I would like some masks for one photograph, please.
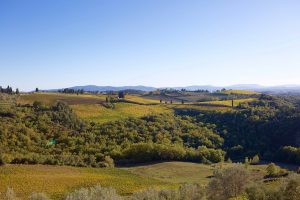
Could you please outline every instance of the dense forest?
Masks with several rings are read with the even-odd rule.
[[[129,118],[102,124],[84,121],[79,118],[66,103],[59,101],[50,106],[37,101],[30,105],[19,105],[15,103],[10,106],[0,107],[0,135],[1,163],[34,163],[80,166],[107,167],[117,164],[125,164],[156,161],[189,161],[205,163],[215,163],[226,159],[237,160],[242,160],[246,157],[252,157],[256,155],[267,160],[300,163],[300,136],[300,114],[298,97],[261,95],[256,101],[241,103],[237,108],[227,112],[211,111],[202,111],[190,109],[176,109],[175,114],[164,114],[147,116],[139,118]],[[8,99],[13,99],[14,94],[3,94]]]

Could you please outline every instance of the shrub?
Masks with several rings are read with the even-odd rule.
[[[275,178],[279,177],[286,176],[288,175],[288,171],[284,169],[281,168],[273,163],[270,163],[267,167],[266,169],[267,173],[267,177],[271,178]]]
[[[286,200],[299,200],[300,198],[300,180],[299,176],[291,176],[293,177],[289,177],[289,178],[284,189],[284,195]]]
[[[185,184],[181,186],[180,185],[179,192],[179,199],[182,200],[201,200],[205,198],[206,193],[205,188],[197,184]]]
[[[4,200],[17,200],[18,199],[13,189],[8,187],[5,194]]]
[[[205,198],[205,188],[197,184],[185,184],[181,186],[180,186],[179,190],[160,190],[150,189],[142,191],[137,192],[132,195],[132,200],[201,200]]]
[[[277,175],[279,171],[279,167],[274,164],[275,163],[272,163],[268,164],[268,165],[266,169],[268,176],[272,176],[270,177]]]
[[[33,194],[29,196],[29,200],[50,200],[50,198],[46,195],[43,193],[33,193]]]
[[[246,189],[246,194],[249,200],[265,200],[266,198],[266,193],[265,189],[263,185],[259,185],[255,184],[256,185],[252,185]]]
[[[264,185],[260,185],[260,184],[256,185],[252,185],[248,188],[246,190],[246,195],[249,200],[299,200],[300,194],[300,179],[299,175],[289,176],[285,183],[281,184],[281,186],[277,187],[273,187],[271,188]]]
[[[250,176],[248,171],[241,165],[235,165],[235,166],[214,172],[215,177],[211,180],[209,184],[207,189],[208,195],[208,199],[217,200],[221,200],[228,199],[233,197],[237,197],[242,194],[245,190],[247,185],[250,181]]]
[[[257,155],[255,155],[251,160],[250,164],[251,163],[253,165],[259,164],[260,160],[259,156]]]
[[[114,167],[114,160],[109,156],[105,156],[104,158],[104,162],[108,165],[106,166],[112,168]]]
[[[3,157],[0,153],[0,166],[6,165],[5,164],[5,162]]]
[[[66,200],[119,200],[123,199],[118,195],[115,189],[102,187],[100,186],[94,186],[96,187],[89,188],[85,188],[77,190],[76,191],[72,193],[67,195]]]
[[[174,200],[178,199],[177,193],[175,191],[171,190],[161,190],[150,189],[146,190],[137,192],[132,195],[132,200]]]

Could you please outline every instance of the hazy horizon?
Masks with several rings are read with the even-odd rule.
[[[239,87],[244,89],[245,90],[249,89],[249,90],[257,88],[259,90],[274,88],[281,88],[288,87],[286,88],[291,89],[294,87],[298,89],[300,86],[300,84],[291,84],[271,85],[249,84],[244,84],[224,85],[211,85],[207,84],[199,85],[201,84],[195,85],[187,85],[167,86],[158,86],[160,87],[149,85],[140,85],[142,84],[134,85],[102,85],[89,84],[85,85],[71,85],[66,87],[48,88],[38,88],[39,90],[44,91],[58,90],[61,89],[79,87],[86,87],[90,86],[101,87],[111,87],[115,88],[126,87],[146,87],[158,89],[162,89],[167,88],[165,89],[179,88],[198,87],[204,87],[202,88],[208,87],[217,88],[234,89],[234,88]],[[35,91],[36,87],[28,90],[20,90],[23,92],[28,92]],[[17,88],[10,85],[8,85],[14,88],[12,89],[16,89]],[[1,87],[5,87],[7,86],[3,86]],[[233,88],[230,87],[235,87]]]
[[[64,88],[81,85],[109,85],[113,86],[142,85],[154,87],[175,87],[197,85],[227,86],[238,84],[257,84],[266,86],[287,85],[300,85],[300,53],[300,2],[295,0],[281,1],[277,0],[255,1],[223,1],[219,0],[212,2],[191,0],[185,1],[174,0],[158,1],[140,1],[136,0],[122,1],[96,1],[92,0],[84,1],[49,1],[27,0],[29,1],[5,0],[0,2],[0,67],[1,73],[0,86],[10,85],[23,91],[29,91],[35,88],[48,89]]]

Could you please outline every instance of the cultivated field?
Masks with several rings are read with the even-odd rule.
[[[210,106],[208,105],[222,106],[226,106],[231,107],[232,105],[232,100],[225,100],[221,101],[217,101],[201,102],[197,104],[203,105],[207,105]],[[245,103],[250,102],[255,100],[255,98],[248,98],[246,99],[237,99],[233,101],[233,105],[234,107],[238,106],[242,103]]]
[[[226,91],[222,91],[221,93],[228,94],[238,94],[251,95],[260,94],[257,92],[250,91],[244,90],[224,90]]]
[[[165,162],[163,163],[151,164],[140,166],[117,168],[82,168],[62,166],[28,165],[8,165],[0,167],[0,191],[3,195],[7,187],[12,187],[19,197],[24,199],[33,192],[42,192],[47,194],[54,199],[60,199],[67,193],[79,188],[97,185],[115,188],[120,195],[127,196],[134,192],[148,188],[175,188],[184,183],[198,183],[204,185],[208,183],[213,174],[214,169],[228,167],[232,165],[228,163],[208,165],[184,162]],[[264,175],[265,171],[266,165],[256,165],[254,166],[249,166],[249,170],[254,170]]]
[[[86,94],[82,95],[71,94],[51,93],[33,93],[31,94],[23,94],[19,97],[17,102],[21,104],[31,104],[35,101],[39,101],[47,105],[51,105],[55,103],[57,101],[63,101],[69,104],[69,105],[84,104],[95,104],[104,102],[106,97],[103,95],[96,95]]]
[[[142,105],[129,103],[125,103],[121,102],[122,103],[116,103],[114,108],[107,108],[102,105],[98,104],[81,104],[71,105],[71,107],[75,112],[77,115],[83,119],[101,123],[118,120],[123,119],[125,119],[129,117],[140,117],[148,115],[163,113],[171,113],[173,109],[169,109],[169,108],[162,105]]]
[[[43,192],[55,199],[60,199],[67,193],[79,188],[97,185],[106,186],[110,186],[116,189],[121,195],[128,195],[136,191],[151,187],[166,188],[171,188],[176,186],[175,184],[164,182],[157,179],[145,177],[132,173],[128,170],[103,168],[98,169],[92,168],[80,168],[61,166],[28,165],[8,165],[0,167],[0,191],[3,195],[7,187],[13,188],[19,198],[26,199],[33,192]]]
[[[182,109],[204,111],[217,111],[224,112],[232,110],[231,105],[232,104],[231,100],[196,102],[186,102],[183,104],[179,101],[174,101],[171,105],[169,100],[168,104],[158,102],[160,99],[152,99],[145,95],[126,95],[125,100],[113,103],[113,108],[106,107],[104,104],[107,96],[102,94],[92,95],[94,94],[79,94],[45,93],[32,93],[30,94],[22,94],[17,99],[17,103],[22,104],[33,104],[34,101],[39,101],[47,105],[51,105],[58,101],[63,101],[69,104],[76,114],[80,117],[85,120],[102,123],[124,119],[130,117],[140,117],[148,115],[164,113],[172,113],[176,110]],[[186,98],[190,100],[196,100],[203,96],[203,93],[196,93],[192,97],[192,93],[186,92],[185,96],[180,98]],[[241,103],[249,102],[255,100],[255,98],[247,98],[245,99],[240,99],[234,100],[234,107],[238,106]],[[244,91],[234,91],[229,90],[229,91],[241,94],[252,94],[252,92]]]

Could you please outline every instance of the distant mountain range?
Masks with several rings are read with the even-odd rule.
[[[147,92],[154,91],[158,89],[174,89],[178,90],[185,89],[191,91],[199,90],[203,90],[214,91],[224,89],[222,88],[237,90],[247,90],[260,92],[271,93],[300,93],[300,85],[291,85],[269,86],[264,86],[253,84],[238,84],[240,85],[223,86],[223,87],[207,85],[198,85],[182,87],[161,87],[161,88],[145,86],[139,85],[141,86],[123,86],[119,87],[109,86],[99,86],[93,85],[79,86],[69,87],[69,89],[80,90],[95,92],[97,91],[101,92],[110,91],[121,91],[128,90],[143,91]],[[57,91],[60,89],[55,89],[53,90],[47,90],[50,91]]]

